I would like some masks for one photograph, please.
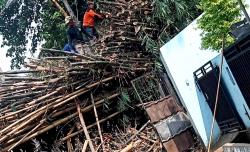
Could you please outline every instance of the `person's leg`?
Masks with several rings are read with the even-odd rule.
[[[76,40],[72,40],[74,41],[71,43],[69,43],[70,47],[72,51],[71,52],[73,51],[74,53],[76,49],[75,48],[75,44]]]
[[[98,40],[99,36],[99,35],[96,29],[94,27],[93,29],[93,36],[95,36]]]
[[[89,42],[88,34],[86,33],[84,28],[81,24],[81,31],[82,37],[84,42]]]
[[[94,37],[93,32],[93,28],[89,27],[84,27],[85,31],[90,39],[93,39],[93,35]]]
[[[71,50],[71,48],[69,44],[66,44],[63,49],[65,52],[70,52]]]

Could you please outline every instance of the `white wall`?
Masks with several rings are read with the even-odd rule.
[[[201,42],[200,35],[201,31],[197,29],[196,22],[196,20],[192,23],[175,37],[167,43],[160,49],[161,53],[161,57],[165,67],[169,75],[180,98],[182,103],[186,108],[190,115],[193,123],[196,129],[199,133],[205,145],[208,143],[207,127],[205,122],[210,122],[211,114],[207,113],[205,118],[203,117],[201,109],[201,105],[199,103],[198,96],[196,90],[195,83],[193,77],[193,72],[210,60],[219,54],[210,50],[201,50],[200,47]],[[219,132],[217,128],[214,135],[218,137]]]

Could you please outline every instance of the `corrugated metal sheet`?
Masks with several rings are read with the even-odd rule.
[[[226,144],[214,152],[250,152],[250,144],[246,144],[236,143],[237,144],[233,143],[230,143]]]
[[[192,136],[191,133],[186,129],[192,126],[187,116],[183,111],[181,107],[180,107],[172,96],[168,96],[166,97],[161,99],[157,101],[146,104],[145,107],[146,111],[150,118],[152,123],[156,129],[159,135],[160,139],[164,146],[167,151],[174,152],[181,152],[184,150],[186,150],[193,145],[194,141]]]
[[[166,119],[155,124],[154,125],[162,141],[167,141],[171,138],[179,134],[184,131],[188,128],[191,127],[191,124],[186,114],[182,112],[180,112],[178,113],[170,117],[169,117]]]
[[[190,131],[186,130],[188,131],[183,132],[180,134],[176,136],[170,140],[166,142],[163,143],[164,148],[169,152],[182,152],[189,149],[189,148],[193,146],[194,142],[193,138],[190,132]]]
[[[161,99],[155,102],[145,105],[146,110],[150,118],[152,123],[154,123],[166,118],[172,115],[177,113],[178,112],[183,110],[179,107],[179,106],[175,100],[172,96],[168,96],[166,97]]]

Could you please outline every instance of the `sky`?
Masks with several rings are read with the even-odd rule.
[[[0,69],[1,67],[2,71],[6,71],[10,70],[11,58],[7,58],[6,55],[8,47],[0,47]],[[0,36],[0,44],[2,44],[2,36]]]
[[[3,71],[10,71],[11,69],[10,67],[11,63],[11,59],[10,57],[6,57],[6,55],[8,47],[0,47],[0,69]],[[30,55],[32,54],[29,52],[26,53],[26,57],[32,57],[36,56],[34,57],[38,56],[39,52],[40,51],[37,51],[34,55]],[[31,41],[28,41],[27,47],[28,49],[31,45]],[[2,43],[2,37],[0,34],[0,46]],[[41,48],[41,45],[38,45],[38,50],[39,49],[40,46]]]

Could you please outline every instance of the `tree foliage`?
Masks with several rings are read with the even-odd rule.
[[[43,47],[48,48],[54,48],[61,49],[65,43],[66,43],[67,39],[65,35],[65,27],[64,18],[62,14],[55,8],[53,7],[51,3],[49,3],[46,10],[44,12],[41,17],[42,17],[42,31],[40,32],[43,40],[45,40],[45,42],[43,45]]]
[[[3,37],[3,43],[2,45],[10,47],[7,52],[7,56],[12,57],[12,67],[17,66],[15,67],[20,67],[20,65],[24,63],[25,53],[27,49],[27,47],[28,39],[31,38],[32,42],[30,52],[34,53],[36,45],[41,39],[41,37],[37,34],[41,27],[40,13],[41,9],[41,8],[44,2],[42,0],[26,1],[18,0],[14,2],[8,7],[5,7],[5,8],[1,15],[0,22],[0,30],[1,34]],[[37,27],[34,26],[36,23]]]
[[[225,37],[225,45],[227,46],[231,44],[234,41],[232,37],[229,35],[230,27],[232,24],[240,20],[240,8],[238,4],[237,5],[237,0],[212,0],[214,1],[208,0],[201,0],[200,3],[200,8],[205,12],[202,16],[198,21],[198,27],[202,29],[202,48],[205,49],[219,50],[222,46],[222,40],[224,35]]]
[[[3,37],[3,42],[2,46],[8,46],[9,48],[6,55],[7,56],[12,58],[11,63],[11,68],[20,68],[20,66],[24,64],[24,60],[27,52],[34,54],[37,49],[38,44],[44,40],[45,40],[44,46],[50,47],[55,46],[54,40],[58,40],[57,46],[61,46],[65,41],[64,37],[65,34],[64,19],[61,14],[59,14],[57,9],[53,6],[51,1],[45,0],[35,0],[31,1],[19,0],[15,0],[7,7],[5,7],[1,15],[0,22],[0,33]]]
[[[175,30],[179,31],[183,29],[185,27],[192,21],[200,14],[200,12],[197,7],[197,5],[199,2],[199,0],[155,0],[155,4],[154,2],[155,8],[154,15],[154,19],[159,21],[163,24],[164,28],[166,26],[170,26],[174,28]]]
[[[1,10],[4,5],[5,3],[5,0],[0,0],[0,8]]]
[[[177,34],[183,29],[191,22],[197,17],[201,14],[201,12],[198,8],[197,5],[199,4],[199,0],[155,0],[153,4],[154,6],[154,11],[153,18],[149,18],[151,22],[156,22],[159,26],[159,31],[160,31],[155,38],[153,38],[147,35],[143,38],[142,44],[144,44],[147,51],[156,55],[157,56],[159,56],[159,51],[160,47]]]

